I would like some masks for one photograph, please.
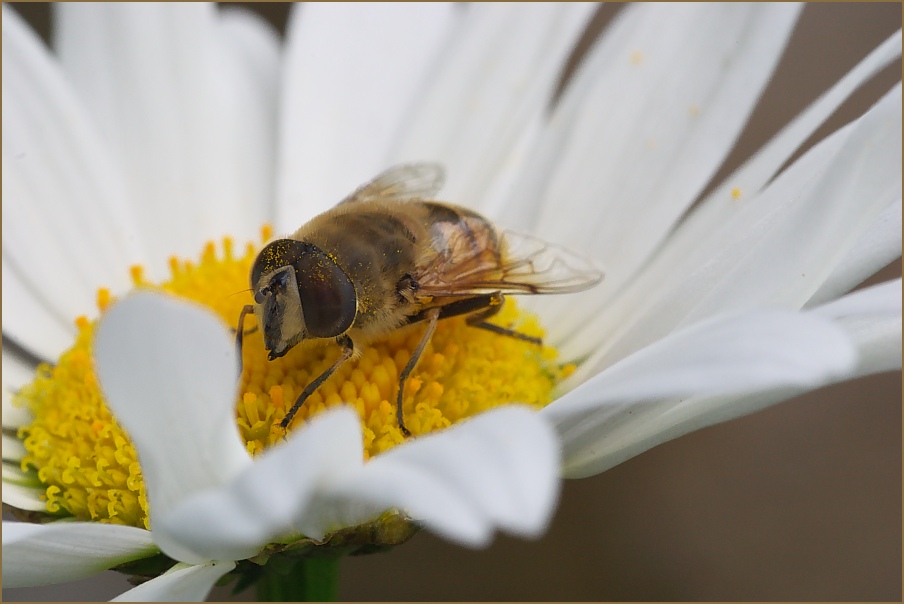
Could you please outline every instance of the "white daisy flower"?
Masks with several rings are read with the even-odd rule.
[[[248,577],[323,550],[369,549],[401,543],[422,526],[465,546],[485,546],[496,529],[531,538],[545,530],[556,501],[559,477],[589,476],[686,432],[752,412],[822,385],[901,367],[901,281],[846,293],[901,252],[901,88],[898,84],[861,118],[821,142],[785,168],[787,161],[829,114],[870,76],[901,55],[900,32],[879,47],[687,213],[733,145],[773,71],[800,11],[797,5],[637,5],[626,8],[591,51],[552,109],[547,109],[564,61],[593,11],[593,5],[308,5],[293,13],[284,50],[269,29],[245,13],[198,5],[113,5],[60,5],[53,56],[7,7],[3,13],[3,333],[4,440],[4,503],[27,515],[68,517],[67,522],[3,524],[5,587],[68,581],[111,568],[155,578],[122,595],[127,599],[201,599],[226,572]],[[533,336],[545,333],[544,348],[443,321],[411,380],[405,408],[415,438],[405,440],[395,422],[393,388],[419,332],[393,334],[340,372],[305,404],[285,445],[276,429],[301,387],[333,360],[328,349],[300,347],[270,364],[252,335],[243,350],[244,372],[235,393],[237,358],[228,330],[247,301],[247,273],[256,245],[237,250],[264,222],[288,233],[391,164],[413,161],[439,161],[450,178],[440,197],[472,206],[503,224],[579,250],[606,266],[606,281],[584,294],[522,301],[539,319],[507,304],[500,319]],[[131,286],[169,291],[206,307],[147,292],[125,296]],[[198,262],[185,262],[207,241],[226,237],[220,250],[210,242]],[[102,311],[99,324],[85,317],[96,304]],[[55,363],[34,373],[33,360]]]

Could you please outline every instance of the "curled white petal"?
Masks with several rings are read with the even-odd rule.
[[[186,499],[166,512],[155,516],[153,527],[163,550],[177,554],[179,559],[195,563],[219,559],[244,559],[257,553],[262,547],[279,537],[298,533],[295,527],[299,519],[310,513],[311,502],[317,490],[335,476],[340,476],[359,467],[363,462],[360,421],[355,413],[347,409],[339,409],[320,415],[286,443],[264,453],[250,466],[232,480],[218,488],[211,488]]]
[[[162,514],[191,494],[221,485],[233,477],[251,462],[238,433],[233,409],[238,367],[235,346],[226,326],[214,315],[201,307],[167,295],[139,292],[114,304],[102,318],[96,331],[94,348],[98,377],[108,405],[129,434],[136,447],[148,493],[152,528],[155,514]]]
[[[327,499],[362,500],[388,507],[395,507],[408,511],[414,519],[446,538],[474,548],[487,545],[495,527],[523,537],[536,537],[545,530],[554,509],[558,494],[558,444],[550,428],[533,411],[518,407],[507,407],[485,413],[442,432],[420,438],[380,455],[364,466],[359,473],[333,483],[326,491]]]
[[[161,517],[155,527],[163,550],[177,540],[182,559],[246,558],[276,538],[299,533],[317,539],[334,530],[369,520],[388,509],[398,508],[445,538],[474,547],[486,545],[496,528],[524,536],[538,536],[547,526],[558,495],[558,447],[552,431],[535,413],[515,407],[490,412],[439,434],[420,437],[364,463],[359,419],[353,410],[340,408],[320,415],[284,445],[267,452],[229,485],[197,495]]]
[[[813,309],[812,313],[817,316],[831,319],[845,331],[858,348],[859,358],[855,376],[901,369],[902,359],[902,280],[897,279],[851,293],[835,301]]]
[[[84,578],[123,563],[151,556],[158,551],[151,538],[150,531],[133,527],[98,523],[65,522],[43,525],[3,521],[2,539],[3,543],[3,587],[23,587],[64,582]]]
[[[204,601],[213,585],[223,576],[235,567],[235,563],[231,561],[224,562],[212,562],[200,565],[177,564],[164,574],[127,591],[111,601],[170,601],[175,602],[198,601]]]

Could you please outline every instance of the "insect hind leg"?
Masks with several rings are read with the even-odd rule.
[[[497,334],[515,338],[535,344],[542,345],[542,339],[537,337],[531,336],[486,321],[500,312],[503,306],[504,298],[502,294],[498,292],[489,296],[490,299],[486,307],[475,312],[467,317],[466,322],[470,326],[490,331]]]
[[[441,315],[440,308],[434,308],[427,311],[425,316],[428,323],[427,329],[408,362],[403,369],[399,378],[399,385],[397,399],[397,416],[399,427],[404,436],[408,437],[412,435],[405,425],[404,420],[402,406],[405,382],[419,360],[425,348],[427,343],[431,338],[435,330],[436,325]]]
[[[438,307],[429,308],[409,317],[408,324],[413,324],[423,321],[428,321],[428,327],[408,362],[400,374],[397,401],[397,416],[400,429],[405,437],[412,435],[405,425],[402,408],[403,395],[405,382],[415,367],[434,331],[438,320],[456,316],[467,315],[466,321],[468,325],[537,344],[542,346],[542,340],[510,329],[486,322],[487,319],[497,314],[501,310],[505,297],[499,292],[476,296]]]

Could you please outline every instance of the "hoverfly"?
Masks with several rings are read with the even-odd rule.
[[[433,200],[444,183],[444,170],[437,164],[418,163],[392,167],[359,188],[333,208],[317,216],[288,237],[272,241],[263,248],[252,265],[250,280],[255,303],[242,308],[235,337],[241,354],[244,317],[249,313],[255,313],[270,360],[279,358],[305,339],[333,339],[343,350],[334,364],[306,386],[280,424],[285,430],[302,404],[344,363],[372,341],[402,327],[424,321],[428,327],[398,379],[397,414],[400,430],[409,437],[402,411],[403,388],[440,320],[465,314],[469,325],[540,344],[540,340],[488,322],[502,307],[505,295],[567,293],[588,289],[601,281],[603,274],[588,261],[566,249],[529,236],[498,229],[490,220],[467,208]]]

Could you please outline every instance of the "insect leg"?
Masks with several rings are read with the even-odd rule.
[[[444,305],[431,307],[408,317],[408,324],[412,324],[429,319],[432,311],[438,309],[440,312],[439,319],[443,319],[472,313],[483,310],[493,302],[493,294],[489,295],[480,295],[460,300]]]
[[[346,361],[353,356],[354,350],[354,342],[347,336],[344,335],[337,338],[337,343],[342,347],[342,351],[336,362],[308,385],[299,396],[279,425],[285,431],[299,409],[308,397],[312,394]]]
[[[412,435],[404,424],[402,404],[404,388],[404,384],[407,378],[416,365],[425,348],[427,343],[433,335],[436,325],[440,317],[440,308],[433,308],[426,311],[426,318],[429,322],[426,331],[417,347],[406,365],[400,375],[399,382],[399,388],[397,398],[397,412],[398,422],[401,432],[407,437]]]
[[[245,316],[250,313],[253,313],[254,309],[253,305],[245,305],[242,309],[239,316],[237,329],[236,330],[236,345],[238,354],[239,370],[240,377],[243,370],[243,357],[242,353],[243,349],[243,338],[244,334],[243,327]]]
[[[510,329],[486,322],[487,319],[495,315],[501,310],[504,300],[504,295],[499,292],[491,294],[480,295],[464,299],[438,307],[433,307],[408,317],[408,324],[416,323],[427,319],[427,313],[436,308],[440,309],[439,319],[443,319],[463,315],[469,315],[466,322],[471,326],[491,331],[498,334],[512,337],[536,344],[542,345],[542,339],[526,335]]]
[[[542,339],[537,337],[529,336],[518,332],[511,329],[487,322],[486,320],[497,314],[502,308],[504,297],[500,292],[491,295],[492,299],[486,308],[477,311],[467,317],[466,321],[468,325],[490,331],[498,334],[516,338],[542,346]]]

